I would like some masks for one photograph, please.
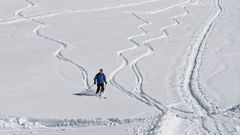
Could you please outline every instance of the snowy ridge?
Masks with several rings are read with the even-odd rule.
[[[28,118],[16,117],[5,115],[0,115],[0,129],[43,129],[48,128],[73,127],[84,127],[103,126],[115,126],[123,124],[127,124],[135,122],[142,122],[144,119],[139,118],[131,119],[108,118],[109,119],[105,118],[85,119],[42,119]]]
[[[123,124],[127,124],[135,122],[140,122],[144,120],[145,119],[138,118],[140,119],[128,119],[110,118],[97,118],[95,119],[66,119],[60,120],[62,119],[45,120],[33,119],[30,121],[34,121],[39,122],[47,127],[83,127],[100,126],[115,126]]]

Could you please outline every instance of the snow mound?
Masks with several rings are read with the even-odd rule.
[[[240,113],[240,104],[235,106],[234,106],[228,110],[236,113]]]
[[[42,125],[37,122],[31,122],[26,119],[27,118],[21,117],[14,117],[6,115],[0,115],[0,129],[31,129],[40,128],[44,128],[46,127]]]

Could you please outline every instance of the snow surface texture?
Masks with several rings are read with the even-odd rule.
[[[44,135],[63,135],[70,134],[74,135],[85,134],[92,135],[106,134],[123,135],[127,134],[148,135],[160,134],[165,135],[202,135],[206,134],[213,135],[240,135],[240,105],[239,48],[239,30],[240,1],[236,0],[122,0],[103,0],[99,1],[93,0],[84,1],[70,0],[0,0],[0,54],[1,58],[0,75],[1,87],[0,94],[0,135],[27,135],[31,134]],[[93,77],[101,66],[108,78],[109,83],[106,87],[105,95],[108,99],[98,99],[94,94]]]

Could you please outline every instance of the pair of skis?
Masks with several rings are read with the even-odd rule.
[[[100,94],[96,94],[96,98],[97,97],[100,99],[106,99],[108,98]]]
[[[106,99],[108,98],[104,96],[100,93],[97,93],[94,95],[100,99]],[[90,90],[92,87],[93,86],[95,85],[93,83],[88,89]]]

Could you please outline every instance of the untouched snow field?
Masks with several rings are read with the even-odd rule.
[[[234,0],[49,0],[0,0],[0,97],[0,135],[98,135],[177,135],[240,135],[240,48],[239,44],[240,26],[240,0]],[[108,80],[105,92],[106,99],[100,99],[93,95],[97,86],[92,86],[94,77],[99,68],[103,68]]]

